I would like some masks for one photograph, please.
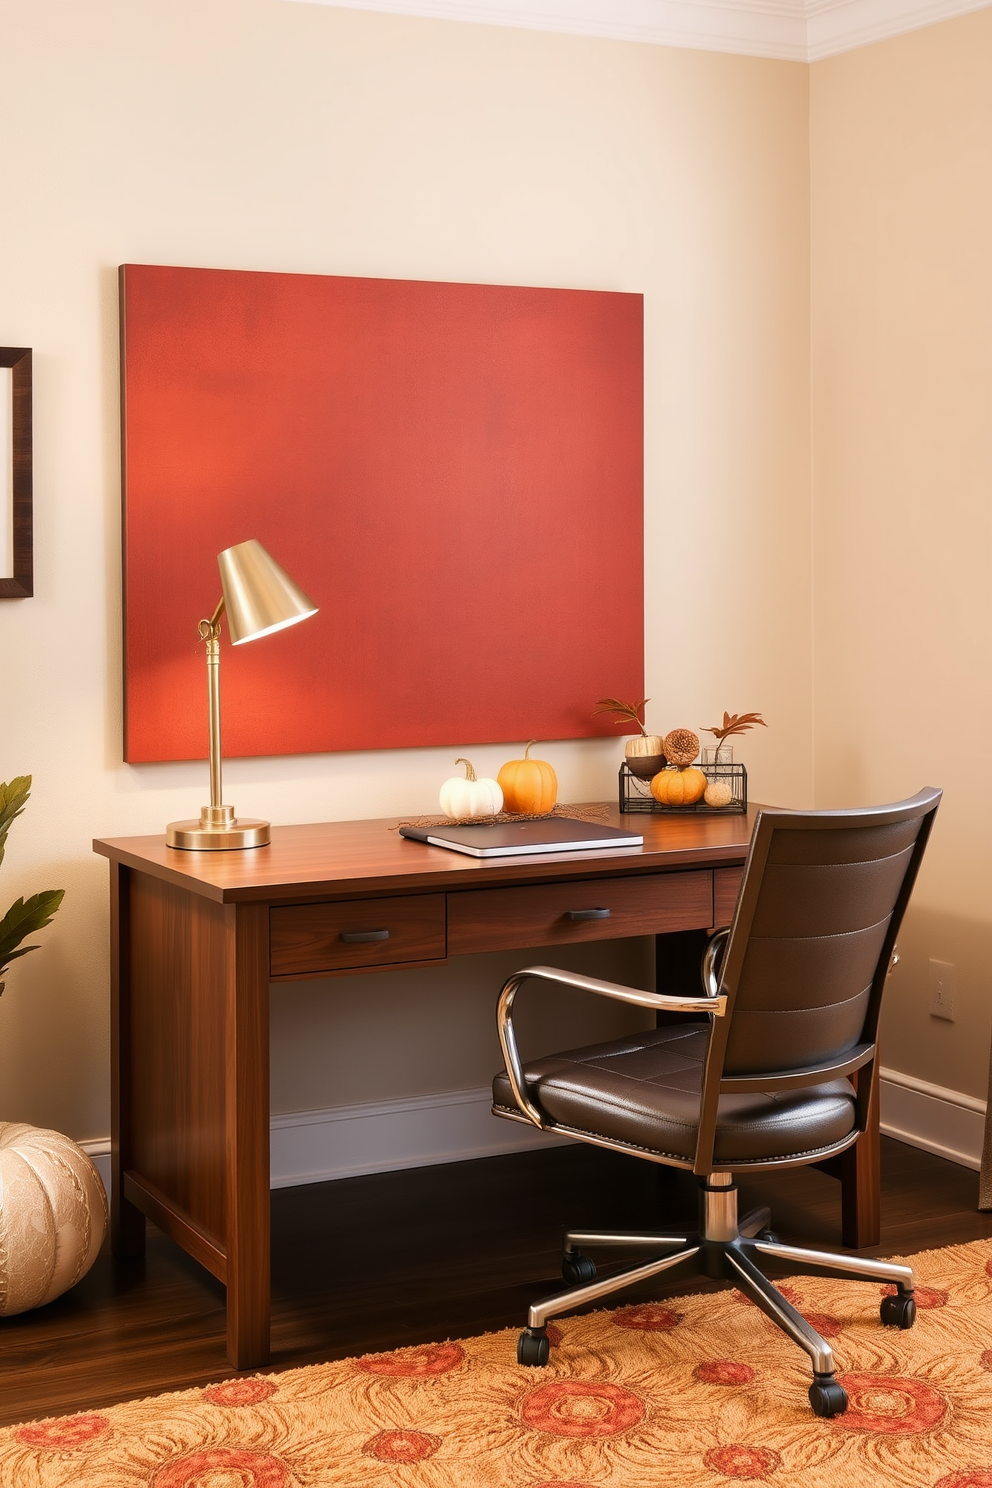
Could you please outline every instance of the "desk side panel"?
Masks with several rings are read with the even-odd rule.
[[[225,1138],[225,1024],[228,983],[233,974],[233,910],[146,875],[133,872],[130,883],[130,1129],[127,1165],[132,1176],[151,1185],[163,1201],[223,1250],[226,1231]]]

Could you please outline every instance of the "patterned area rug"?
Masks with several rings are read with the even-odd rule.
[[[907,1333],[880,1326],[879,1286],[796,1277],[782,1289],[833,1344],[851,1407],[828,1422],[812,1416],[805,1398],[810,1378],[805,1358],[755,1307],[730,1290],[565,1319],[556,1326],[550,1365],[524,1370],[515,1363],[515,1333],[507,1332],[234,1381],[0,1431],[0,1483],[9,1488],[311,1488],[373,1484],[399,1488],[708,1488],[749,1482],[787,1488],[992,1488],[992,1244],[984,1241],[916,1256],[918,1321]]]

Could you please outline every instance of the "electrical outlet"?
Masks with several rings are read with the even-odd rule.
[[[929,962],[929,1011],[931,1016],[952,1022],[955,1018],[954,1004],[955,998],[954,964],[932,959]]]

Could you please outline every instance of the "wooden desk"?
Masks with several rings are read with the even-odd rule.
[[[548,946],[645,934],[683,937],[683,942],[730,919],[753,822],[752,815],[637,817],[644,847],[481,861],[400,838],[394,819],[274,828],[271,846],[242,852],[196,853],[167,848],[162,836],[95,841],[93,849],[110,859],[112,899],[112,1235],[116,1255],[141,1254],[147,1216],[227,1286],[228,1353],[236,1369],[265,1364],[269,1349],[269,984],[297,979],[438,965],[461,953]],[[843,1171],[845,1244],[877,1244],[877,1132],[856,1144]],[[608,907],[609,918],[570,920],[568,911]],[[611,809],[607,818],[615,825],[631,823]]]

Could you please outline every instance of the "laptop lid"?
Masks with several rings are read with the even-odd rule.
[[[400,835],[478,858],[639,846],[643,845],[643,835],[626,829],[564,817],[555,817],[545,820],[510,823],[419,827],[400,826]]]

